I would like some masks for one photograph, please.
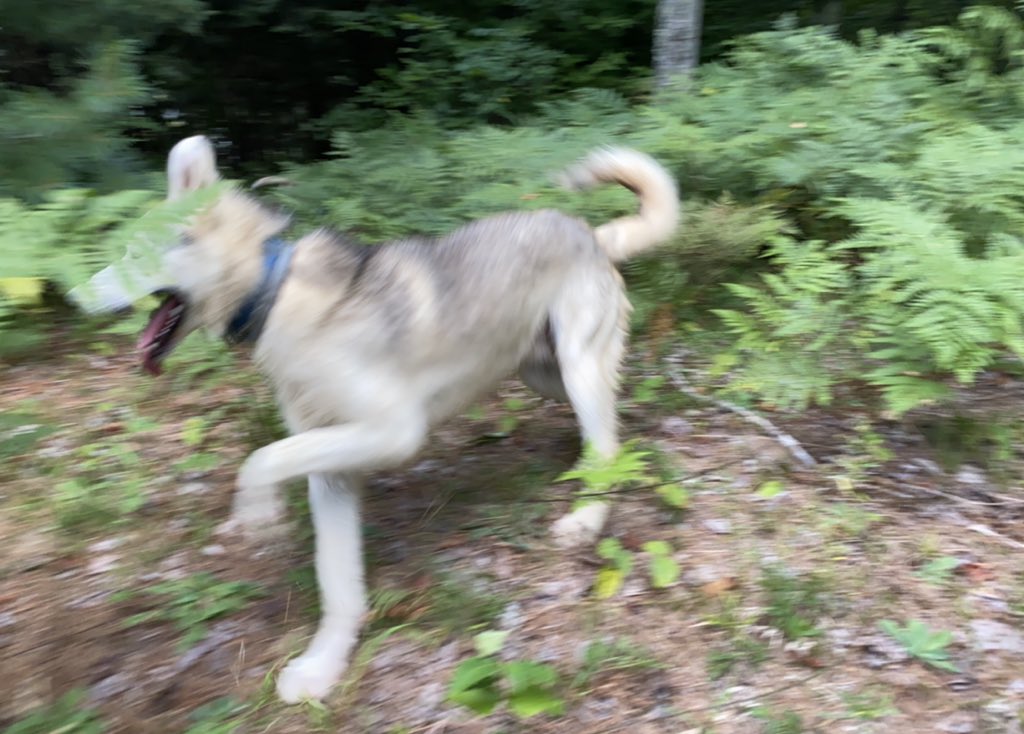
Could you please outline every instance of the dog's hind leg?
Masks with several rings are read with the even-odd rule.
[[[562,379],[580,425],[584,445],[589,445],[602,459],[615,460],[619,449],[616,404],[619,365],[624,351],[625,329],[628,306],[616,273],[610,273],[613,278],[592,280],[580,277],[575,284],[567,284],[567,296],[559,306],[553,324]],[[576,546],[593,542],[602,531],[609,512],[609,502],[594,499],[560,518],[551,526],[556,543],[564,547]]]
[[[294,703],[304,699],[322,699],[340,678],[346,668],[349,655],[356,642],[365,605],[365,590],[361,542],[359,505],[362,481],[354,476],[312,474],[309,478],[309,498],[316,539],[315,564],[320,593],[321,617],[316,634],[304,653],[290,662],[282,671],[277,682],[278,696],[287,703]]]

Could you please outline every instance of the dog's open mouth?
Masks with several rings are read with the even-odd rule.
[[[150,320],[138,339],[137,348],[143,369],[155,376],[162,373],[161,363],[177,344],[179,329],[185,318],[187,307],[185,301],[178,293],[171,291],[163,291],[155,294],[164,296],[160,305],[150,314]]]

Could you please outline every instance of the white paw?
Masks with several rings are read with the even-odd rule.
[[[594,543],[604,527],[609,511],[609,503],[596,501],[587,504],[563,516],[552,524],[551,530],[555,544],[563,548],[569,548],[578,547]]]
[[[286,703],[297,703],[304,700],[322,700],[340,679],[345,665],[329,661],[323,657],[303,655],[291,661],[280,673],[277,683],[277,692],[280,699]]]
[[[284,504],[275,492],[262,490],[258,492],[238,492],[232,513],[230,518],[218,525],[215,532],[219,535],[227,535],[240,534],[251,540],[268,540],[278,538],[286,534],[287,527],[284,521]]]

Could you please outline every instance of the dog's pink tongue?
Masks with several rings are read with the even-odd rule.
[[[157,376],[162,373],[158,352],[158,348],[161,331],[167,323],[171,316],[171,310],[176,306],[176,300],[168,297],[153,313],[147,325],[141,334],[137,342],[136,349],[140,356],[141,365],[143,369],[152,375]]]

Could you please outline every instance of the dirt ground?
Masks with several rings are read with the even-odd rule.
[[[656,360],[632,359],[622,401],[623,434],[655,453],[658,472],[688,492],[685,508],[671,507],[649,483],[617,493],[609,531],[635,562],[612,598],[597,598],[594,582],[608,562],[591,550],[561,553],[550,542],[546,526],[566,509],[578,483],[556,481],[575,461],[579,447],[572,413],[509,382],[498,397],[437,432],[414,465],[375,477],[366,494],[365,537],[372,612],[347,679],[322,706],[282,706],[272,696],[275,671],[303,646],[317,615],[303,487],[291,491],[295,532],[289,540],[257,547],[214,532],[229,511],[234,473],[245,455],[277,431],[267,390],[241,361],[223,357],[203,375],[184,368],[156,380],[140,375],[132,359],[99,344],[55,343],[51,359],[0,367],[0,541],[0,725],[16,732],[182,732],[557,733],[1020,732],[1024,729],[1024,519],[1018,385],[995,379],[974,390],[1012,416],[1006,423],[946,416],[865,427],[854,408],[766,418],[793,435],[818,463],[804,468],[774,438],[721,404],[682,396],[669,382],[659,383]],[[481,717],[447,699],[456,666],[473,655],[473,635],[487,629],[507,631],[500,659],[541,662],[556,671],[564,712],[520,720],[503,705]],[[644,546],[665,540],[681,573],[666,588],[653,588]],[[905,631],[919,621],[928,631],[914,643],[883,620]],[[964,449],[968,428],[982,437]]]

